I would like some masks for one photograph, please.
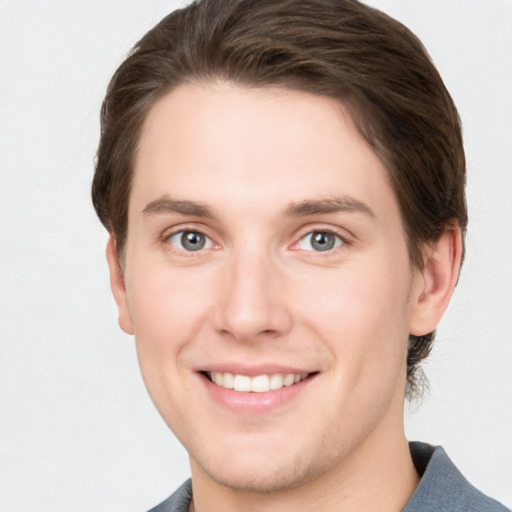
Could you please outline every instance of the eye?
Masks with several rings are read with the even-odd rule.
[[[182,251],[193,252],[213,247],[213,243],[207,236],[200,232],[196,231],[180,231],[168,237],[168,243],[174,247]]]
[[[342,245],[345,242],[337,235],[327,231],[314,231],[301,238],[298,244],[298,247],[303,250],[321,252],[329,251]]]

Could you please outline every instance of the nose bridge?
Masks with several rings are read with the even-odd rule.
[[[221,299],[217,305],[216,318],[217,328],[222,331],[229,332],[239,340],[250,340],[262,334],[281,334],[289,329],[291,320],[284,295],[284,280],[280,271],[278,263],[269,251],[257,246],[247,244],[242,248],[233,251],[227,259]]]

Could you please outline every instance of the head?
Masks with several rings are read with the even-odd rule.
[[[453,101],[420,41],[404,26],[382,13],[354,0],[268,1],[225,1],[203,0],[170,14],[140,40],[115,74],[109,86],[102,110],[102,130],[93,185],[93,201],[98,215],[114,240],[121,275],[125,267],[127,241],[130,235],[129,214],[138,159],[145,151],[141,141],[145,125],[151,112],[178,93],[182,100],[201,99],[207,91],[233,87],[237,97],[242,90],[259,98],[266,91],[289,91],[297,98],[309,97],[340,107],[340,115],[355,131],[381,166],[397,205],[409,267],[415,271],[424,268],[432,247],[448,232],[464,233],[467,221],[465,198],[465,165],[460,123]],[[419,363],[430,351],[434,336],[431,332],[410,333],[406,372],[409,395],[414,395],[419,379]],[[183,92],[199,90],[205,93],[197,97]]]

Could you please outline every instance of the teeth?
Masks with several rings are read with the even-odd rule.
[[[246,392],[250,392],[251,390],[251,378],[247,376],[241,375],[235,375],[234,380],[234,390],[237,391]]]
[[[224,373],[223,375],[223,379],[222,386],[228,389],[233,389],[234,387],[234,375],[230,373]]]
[[[309,373],[293,374],[280,374],[262,375],[251,377],[244,375],[234,375],[228,372],[208,372],[208,375],[213,383],[219,386],[241,392],[254,392],[261,393],[279,389],[285,386],[290,386],[299,382],[308,377]]]
[[[273,390],[279,389],[284,386],[283,385],[283,375],[279,374],[274,374],[270,376],[270,389]]]
[[[251,379],[251,391],[256,392],[266,392],[270,390],[270,381],[269,376],[265,375],[261,375]]]
[[[284,378],[284,382],[283,380],[284,386],[289,386],[293,384],[294,384],[295,379],[295,375],[293,374],[287,374]]]

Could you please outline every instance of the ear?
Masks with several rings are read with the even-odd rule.
[[[417,271],[417,277],[413,293],[413,300],[410,323],[410,335],[421,336],[427,334],[435,330],[448,306],[458,279],[461,264],[463,247],[461,230],[458,226],[454,226],[442,234],[434,246],[428,248],[425,265],[422,269]]]
[[[120,267],[117,252],[117,246],[115,240],[112,236],[109,236],[106,249],[106,255],[109,268],[111,289],[118,308],[118,321],[122,330],[128,334],[133,335],[133,327],[127,301],[127,297],[123,273]]]

